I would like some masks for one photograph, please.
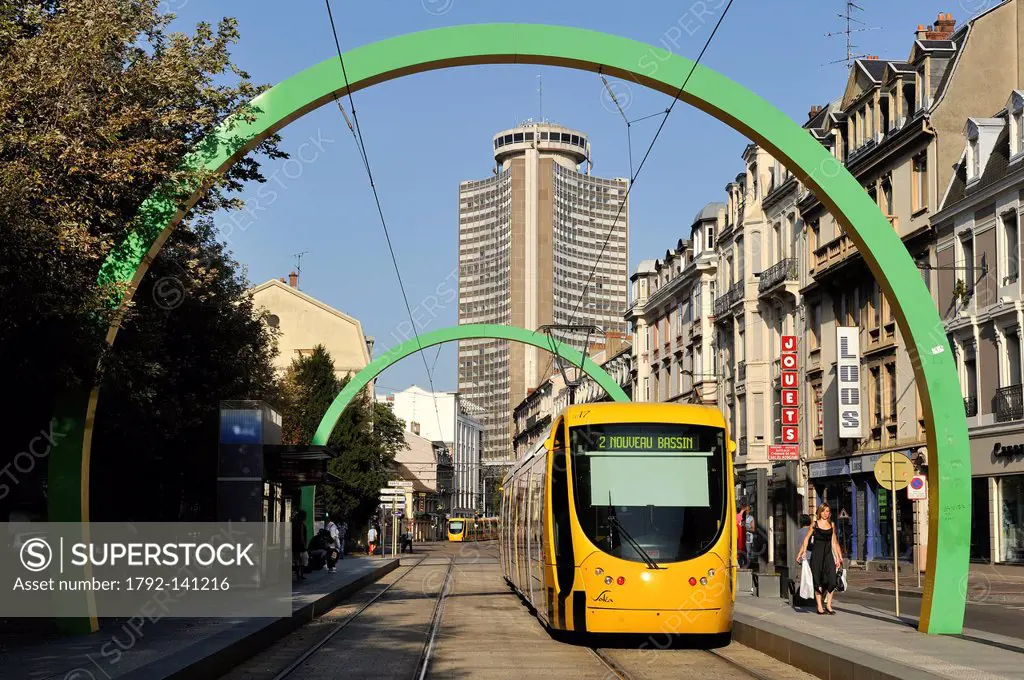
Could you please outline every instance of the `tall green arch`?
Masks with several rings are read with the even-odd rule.
[[[931,633],[962,632],[970,530],[970,456],[966,421],[953,359],[936,307],[905,247],[877,207],[853,176],[798,124],[757,95],[709,68],[698,65],[679,98],[729,125],[772,153],[831,210],[856,245],[888,298],[894,302],[897,321],[911,357],[925,412],[930,464],[928,572],[919,629]],[[527,24],[489,24],[452,27],[402,36],[354,49],[345,56],[352,91],[415,73],[474,64],[523,63],[561,66],[626,78],[674,97],[691,70],[693,61],[640,42],[581,29]],[[296,119],[345,93],[339,60],[331,58],[292,77],[253,100],[249,117],[235,116],[201,142],[185,161],[186,165],[219,174],[266,138]],[[51,454],[51,520],[78,521],[88,519],[88,472],[91,429],[98,393],[95,387],[89,394],[72,395],[62,414],[69,434]],[[202,194],[202,186],[186,187],[187,200],[179,201],[158,192],[142,205],[137,229],[112,252],[101,269],[100,283],[126,283],[127,292],[114,303],[126,303],[170,232]],[[112,343],[118,329],[112,325],[106,338]]]
[[[332,403],[323,417],[313,437],[312,445],[326,446],[330,436],[344,410],[363,389],[386,369],[405,358],[421,350],[432,346],[465,339],[499,339],[530,345],[550,352],[579,368],[596,382],[614,401],[628,402],[629,398],[618,383],[600,366],[571,346],[553,339],[546,334],[517,327],[491,324],[464,324],[429,332],[407,341],[393,348],[369,364],[353,377]],[[303,488],[302,505],[309,517],[313,516],[313,488]]]

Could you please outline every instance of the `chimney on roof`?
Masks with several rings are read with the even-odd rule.
[[[933,29],[931,26],[926,27],[924,24],[919,24],[916,31],[916,40],[922,40],[926,39],[927,32]]]
[[[286,279],[284,277],[280,277],[280,279],[279,279],[281,283],[286,283]]]
[[[949,40],[953,33],[956,21],[950,13],[939,14],[932,32],[928,34],[927,39],[932,40]]]
[[[298,274],[293,270],[289,275],[289,286],[293,288],[297,288],[298,278]]]
[[[822,111],[823,107],[816,105],[812,105],[808,113],[808,120],[812,119],[816,116]]]

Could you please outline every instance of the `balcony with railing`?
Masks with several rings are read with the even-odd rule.
[[[965,415],[968,417],[973,417],[978,415],[978,407],[977,396],[969,396],[964,398]]]
[[[737,445],[737,456],[746,456],[748,448],[748,440],[747,436],[743,436],[738,439]]]
[[[767,295],[773,292],[789,283],[797,284],[798,278],[798,263],[796,258],[785,258],[761,273],[758,289],[760,295]]]
[[[746,361],[741,361],[737,363],[737,382],[741,383],[745,382],[746,376]]]
[[[727,293],[715,297],[713,309],[717,321],[724,321],[728,315],[731,306],[729,294]]]
[[[730,306],[734,305],[742,301],[744,296],[744,283],[740,281],[733,284],[728,291],[729,301]]]
[[[1005,422],[1024,419],[1024,396],[1021,385],[1014,385],[997,389],[994,401],[996,422]]]
[[[819,276],[836,266],[842,263],[858,252],[856,246],[846,233],[842,233],[840,236],[822,245],[814,250],[811,262],[812,266],[809,273],[813,277]],[[894,231],[899,232],[898,217],[890,214],[887,219]]]

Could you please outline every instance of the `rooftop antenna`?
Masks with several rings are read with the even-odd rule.
[[[543,111],[543,96],[542,75],[537,75],[538,83],[539,112],[538,122],[542,123],[544,122]]]
[[[831,32],[824,35],[828,37],[845,36],[846,46],[846,58],[829,62],[829,65],[841,63],[845,63],[848,68],[852,67],[854,60],[867,56],[863,54],[855,54],[856,45],[852,42],[852,35],[856,33],[875,30],[880,30],[880,27],[870,27],[864,22],[853,17],[855,12],[863,12],[864,8],[849,0],[845,0],[845,9],[843,13],[837,13],[837,16],[845,21],[845,30],[837,32]],[[862,27],[854,27],[858,24]]]
[[[296,287],[297,289],[301,280],[301,260],[304,255],[308,254],[308,251],[304,251],[293,255],[296,259],[296,272],[297,276]]]

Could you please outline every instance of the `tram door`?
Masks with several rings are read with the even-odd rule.
[[[564,626],[566,601],[572,591],[575,572],[575,563],[573,549],[569,502],[569,483],[567,467],[568,445],[565,435],[566,428],[563,420],[557,429],[553,445],[552,475],[551,480],[552,508],[552,527],[555,551],[558,621]]]

